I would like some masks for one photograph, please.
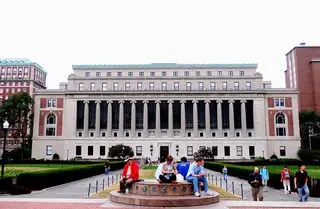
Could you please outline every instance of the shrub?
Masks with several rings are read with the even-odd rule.
[[[12,195],[28,194],[32,193],[31,192],[31,190],[27,188],[18,186],[14,185],[16,186],[14,186],[9,189],[8,188],[8,193]]]
[[[53,160],[59,160],[60,159],[59,154],[55,153],[54,152],[52,159]]]
[[[320,158],[320,151],[316,150],[312,150],[305,148],[303,148],[299,150],[297,154],[298,154],[299,158],[306,163],[313,163],[314,161],[318,161]]]
[[[34,190],[40,190],[45,188],[54,186],[74,181],[100,174],[104,173],[104,164],[99,164],[85,165],[76,167],[59,169],[52,169],[44,170],[29,172],[20,173],[18,177],[18,185]],[[110,162],[110,170],[117,170],[123,168],[124,162]]]

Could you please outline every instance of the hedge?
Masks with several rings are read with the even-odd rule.
[[[249,176],[253,171],[253,169],[250,169],[242,166],[230,164],[221,163],[217,162],[207,162],[204,164],[205,168],[219,172],[222,172],[223,167],[226,165],[228,169],[228,175],[239,177],[239,178],[247,180]],[[277,172],[271,171],[269,171],[269,178],[268,185],[277,189],[283,189],[283,185],[281,181],[280,183],[281,175],[281,174]],[[312,188],[311,187],[311,181],[312,180],[308,181],[309,188],[311,188],[310,192],[310,196],[316,197],[320,196],[319,192],[317,191],[317,187],[319,187],[320,183],[320,182]],[[291,190],[295,192],[294,183],[294,177],[292,174],[290,179],[291,181]]]
[[[69,168],[55,169],[51,169],[38,171],[26,172],[20,173],[17,179],[17,185],[34,190],[40,190],[45,188],[67,183],[100,174],[104,173],[104,164],[99,164],[86,165],[75,167]],[[110,170],[117,170],[123,168],[125,162],[110,162]]]

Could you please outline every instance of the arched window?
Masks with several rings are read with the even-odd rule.
[[[53,114],[49,114],[46,119],[46,136],[56,136],[56,116]]]
[[[286,119],[285,115],[281,112],[280,112],[275,115],[275,120],[276,136],[286,136]]]

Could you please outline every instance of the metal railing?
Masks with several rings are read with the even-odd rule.
[[[237,191],[235,188],[235,183],[232,181],[230,186],[230,182],[228,185],[228,180],[225,181],[225,188],[223,182],[224,181],[222,177],[215,176],[212,174],[208,174],[208,182],[210,182],[223,189],[227,192],[231,193],[238,196],[242,199],[244,199],[243,184],[240,184],[240,187]]]
[[[107,188],[108,188],[116,184],[117,184],[121,177],[121,174],[112,174],[114,175],[107,176],[99,181],[100,180],[97,180],[93,183],[89,183],[88,187],[87,198],[88,198],[93,195],[99,193],[97,192],[103,191]]]

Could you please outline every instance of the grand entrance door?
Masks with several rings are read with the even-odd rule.
[[[169,146],[160,146],[160,162],[164,162],[166,158],[169,154]]]

